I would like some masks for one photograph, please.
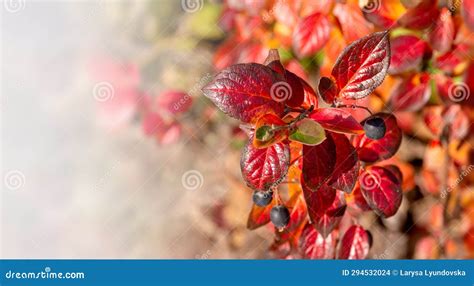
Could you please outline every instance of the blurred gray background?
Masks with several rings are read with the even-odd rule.
[[[144,136],[139,126],[132,124],[123,128],[111,128],[101,125],[97,117],[97,103],[93,95],[95,81],[88,76],[88,63],[98,55],[136,55],[144,58],[161,45],[171,51],[176,48],[166,40],[161,40],[161,34],[175,34],[180,25],[178,17],[186,17],[180,9],[179,1],[154,1],[157,9],[151,23],[145,22],[148,9],[144,1],[8,1],[2,1],[1,12],[1,165],[3,181],[1,195],[1,258],[220,258],[233,257],[226,232],[219,233],[208,219],[212,207],[231,189],[221,177],[223,167],[238,170],[238,157],[229,158],[230,166],[219,155],[228,150],[229,141],[206,148],[193,141],[193,135],[185,134],[179,143],[164,148]],[[203,177],[202,186],[192,192],[182,186],[182,175],[188,170],[197,170]],[[168,56],[155,59],[159,65],[180,67],[183,60],[195,47],[191,44],[186,52],[178,57]],[[200,74],[209,70],[210,58],[204,51],[195,62]],[[135,35],[136,29],[153,34],[155,45],[151,48],[147,40]],[[164,86],[169,75],[156,76],[152,71],[149,82]],[[244,194],[244,208],[235,212],[244,225],[249,205]],[[258,249],[253,242],[254,248],[242,252],[241,257],[252,257]],[[160,19],[166,26],[155,23],[157,12],[168,16]]]

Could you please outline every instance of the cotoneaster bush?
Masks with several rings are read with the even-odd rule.
[[[403,134],[418,137],[414,122],[421,119],[425,124],[422,131],[430,130],[432,134],[421,139],[427,146],[423,167],[416,172],[416,186],[421,185],[425,197],[427,191],[442,202],[443,226],[449,226],[449,201],[467,214],[473,209],[474,200],[467,195],[472,189],[472,175],[464,174],[462,183],[450,184],[453,179],[459,178],[472,162],[472,98],[464,92],[474,88],[473,56],[474,1],[389,0],[385,1],[225,1],[220,25],[229,35],[216,52],[214,63],[218,73],[202,92],[223,112],[241,122],[241,128],[248,134],[248,141],[242,151],[240,164],[243,180],[253,191],[253,205],[248,220],[248,229],[254,229],[270,223],[275,226],[275,240],[270,249],[280,258],[337,258],[360,259],[367,257],[373,237],[358,221],[361,212],[372,211],[383,219],[396,215],[403,199],[403,192],[415,189],[414,166],[393,157],[401,145]],[[469,234],[474,232],[474,222],[467,217],[467,226],[455,236],[438,229],[431,232],[429,238],[435,240],[443,250],[452,248],[450,240],[464,239],[464,245],[470,248]],[[445,154],[447,167],[441,168],[442,164],[430,164],[434,148],[441,148]],[[352,226],[339,225],[344,215]]]

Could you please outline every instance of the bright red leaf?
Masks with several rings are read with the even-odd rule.
[[[390,46],[388,38],[388,31],[383,32],[377,32],[364,37],[354,42],[346,48],[338,58],[332,71],[332,75],[336,81],[340,91],[339,96],[348,99],[356,99],[368,96],[375,88],[381,84],[387,72],[390,60]]]
[[[298,57],[301,58],[313,55],[323,47],[326,43],[329,37],[330,29],[330,25],[327,17],[323,14],[317,12],[306,17],[301,20],[296,27],[293,33],[293,48]]]
[[[282,78],[270,68],[261,64],[252,63],[248,64],[237,64],[223,70],[215,77],[213,81],[203,88],[204,94],[213,101],[214,104],[227,114],[244,122],[254,122],[259,116],[272,111],[277,115],[283,112],[284,106],[281,102],[277,101],[272,98],[272,86],[279,82],[285,84]]]
[[[394,115],[386,113],[379,113],[375,114],[383,118],[386,126],[386,131],[385,136],[380,139],[376,140],[370,139],[364,135],[366,134],[360,135],[355,138],[353,143],[357,150],[358,154],[360,160],[371,163],[387,159],[391,157],[395,154],[399,147],[401,143],[402,137],[402,133],[397,123],[397,120]]]
[[[318,86],[318,92],[325,102],[329,103],[333,103],[337,96],[339,91],[338,88],[337,84],[334,79],[326,77],[321,77]]]
[[[345,233],[341,240],[338,248],[337,257],[339,259],[362,259],[366,258],[370,249],[371,245],[371,234],[362,227],[358,225],[352,225]]]
[[[442,53],[444,53],[450,50],[455,34],[455,29],[454,22],[449,9],[445,7],[443,7],[438,18],[435,23],[431,28],[428,37],[429,43],[431,44],[432,48]]]
[[[350,193],[354,187],[359,173],[359,168],[357,152],[346,136],[342,134],[330,133],[335,143],[336,149],[336,163],[331,178],[328,183],[328,184],[336,189],[343,191],[347,193]]]
[[[345,212],[347,205],[346,205],[344,196],[342,192],[336,191],[335,198],[331,206],[322,213],[320,212],[312,215],[311,217],[312,212],[309,212],[312,222],[318,231],[323,237],[327,237],[334,229],[338,225],[342,218]]]
[[[254,147],[251,140],[250,140],[243,150],[240,164],[243,177],[247,185],[254,190],[259,191],[266,191],[280,183],[287,174],[290,161],[289,144],[285,142],[276,143],[266,148],[262,148],[258,149]]]
[[[359,184],[363,195],[368,204],[377,214],[386,218],[394,215],[400,206],[402,199],[401,180],[399,180],[400,172],[395,170],[395,172],[390,169],[397,168],[392,165],[390,168],[386,168],[378,166],[373,166],[366,169],[359,177]]]
[[[389,103],[393,111],[417,111],[423,107],[428,101],[430,97],[431,93],[431,88],[429,82],[429,75],[424,73],[419,74],[415,74],[415,75],[405,79],[393,88]]]
[[[313,190],[319,189],[325,182],[329,180],[336,164],[336,147],[333,138],[326,131],[326,139],[318,145],[314,146],[303,145],[303,160],[302,175],[307,187]]]
[[[462,3],[462,14],[465,22],[467,26],[470,30],[474,32],[474,0],[463,0]]]
[[[336,17],[341,27],[341,29],[345,39],[349,42],[352,42],[368,34],[372,31],[372,24],[367,22],[364,17],[360,9],[356,3],[351,3],[336,3],[333,10],[333,13]]]
[[[417,6],[408,10],[398,21],[399,24],[407,28],[420,30],[425,29],[429,27],[434,24],[439,14],[439,11],[436,4],[437,0],[422,0]]]
[[[318,233],[314,226],[308,223],[303,230],[300,239],[299,246],[301,253],[304,258],[311,259],[330,259],[334,257],[335,249],[335,240],[332,234],[328,235],[327,237],[323,237],[320,233]]]
[[[334,132],[354,134],[361,134],[364,132],[361,124],[355,120],[349,112],[342,109],[336,108],[319,108],[321,109],[316,109],[311,113],[309,117],[313,119],[326,129]]]
[[[423,59],[425,52],[428,48],[426,42],[416,36],[410,35],[403,35],[392,39],[391,42],[391,55],[390,66],[388,72],[391,74],[396,74],[403,73],[408,71],[415,70],[419,67]]]

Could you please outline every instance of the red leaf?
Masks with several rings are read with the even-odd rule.
[[[388,72],[391,74],[397,74],[402,73],[413,70],[420,66],[426,49],[428,49],[427,43],[415,36],[409,35],[402,35],[391,40],[391,55],[390,66]]]
[[[355,120],[350,113],[342,109],[336,108],[320,108],[315,110],[311,113],[309,117],[313,119],[326,129],[336,132],[354,134],[361,134],[364,132],[361,124]]]
[[[462,69],[465,64],[469,58],[469,47],[464,44],[460,44],[453,46],[451,50],[444,54],[436,58],[434,64],[435,67],[442,70],[447,73],[454,73],[458,74],[459,73],[458,69]]]
[[[385,29],[392,28],[396,23],[396,19],[398,19],[406,10],[401,0],[386,0],[382,1],[378,0],[365,0],[365,4],[362,8],[363,13],[366,19],[371,22]]]
[[[343,193],[333,189],[324,184],[322,187],[315,191],[313,191],[307,187],[303,179],[302,178],[301,183],[307,207],[308,214],[314,226],[323,237],[327,237],[337,225],[338,225],[344,214],[346,207],[345,201]]]
[[[337,60],[335,65],[332,71],[332,75],[335,79],[340,90],[339,96],[348,99],[355,99],[362,98],[369,95],[375,88],[381,84],[387,72],[390,59],[390,45],[388,39],[388,31],[371,34],[356,41],[344,49],[344,50]]]
[[[321,77],[319,82],[318,89],[320,95],[326,103],[333,103],[339,91],[338,88],[337,84],[333,78],[323,77]]]
[[[303,230],[302,234],[300,238],[299,247],[301,251],[303,257],[309,259],[331,259],[334,257],[335,247],[335,240],[332,234],[328,235],[325,239],[321,234],[319,234],[316,230],[314,226],[308,223]]]
[[[358,225],[352,225],[345,233],[340,242],[337,254],[337,259],[362,259],[366,258],[370,249],[371,245],[371,234],[362,227]]]
[[[338,225],[342,218],[345,212],[347,205],[346,205],[343,193],[338,191],[334,191],[336,192],[335,198],[331,206],[327,209],[326,209],[324,213],[320,214],[317,213],[311,217],[311,212],[309,212],[312,221],[318,231],[323,237],[327,237],[334,229]]]
[[[366,169],[359,178],[359,182],[361,189],[361,191],[365,199],[370,206],[377,214],[386,218],[394,215],[400,206],[402,200],[401,181],[398,177],[399,173],[397,174],[386,168],[378,166],[373,166]],[[395,165],[389,168],[396,168]]]
[[[304,89],[304,101],[302,105],[303,108],[308,108],[312,106],[316,108],[317,106],[318,108],[318,99],[316,93],[312,87],[305,81],[302,81]]]
[[[336,159],[335,144],[333,138],[326,131],[326,139],[321,143],[315,146],[303,145],[303,160],[302,175],[307,187],[313,190],[317,190],[330,178],[336,163]]]
[[[301,78],[295,74],[288,70],[284,68],[280,61],[280,57],[276,49],[269,50],[269,52],[264,64],[271,68],[274,71],[284,76],[286,82],[279,82],[272,86],[271,91],[271,95],[274,100],[284,103],[291,107],[300,107],[303,102],[305,98],[305,81]]]
[[[290,158],[288,143],[284,142],[276,143],[269,147],[257,149],[253,145],[251,139],[243,150],[240,164],[243,177],[249,187],[257,191],[266,191],[280,183],[286,175],[288,170]]]
[[[231,37],[222,44],[220,46],[215,53],[213,60],[214,66],[217,70],[221,70],[228,67],[236,62],[239,54],[240,50],[235,48],[240,43],[235,37]]]
[[[324,14],[318,13],[314,13],[302,19],[296,27],[293,33],[293,48],[298,57],[301,58],[313,55],[325,45],[329,37],[330,29],[330,25],[328,20]]]
[[[402,137],[402,133],[397,123],[397,121],[394,115],[385,113],[379,113],[375,115],[383,117],[386,127],[386,131],[385,136],[380,139],[376,140],[368,138],[364,135],[360,135],[356,137],[353,143],[357,150],[359,158],[362,161],[371,163],[387,159],[391,157],[395,154],[399,147],[401,143]]]
[[[307,210],[305,201],[303,195],[300,193],[295,193],[295,194],[286,205],[289,209],[290,213],[290,221],[286,228],[286,230],[290,231],[291,232],[298,228],[301,224],[303,222],[304,222],[307,216]]]
[[[431,93],[431,88],[429,84],[429,75],[422,73],[405,79],[398,84],[393,88],[389,103],[391,107],[394,111],[417,111],[423,107],[428,101],[430,97]]]
[[[309,189],[305,183],[304,178],[301,183],[307,207],[308,213],[311,219],[315,220],[314,219],[323,214],[331,207],[336,198],[336,190],[331,188],[326,185],[324,185],[316,191]]]
[[[474,12],[473,14],[474,8],[474,0],[463,0],[462,3],[462,14],[467,27],[472,31],[474,31]]]
[[[203,88],[204,94],[213,101],[214,104],[227,114],[244,122],[253,122],[260,116],[271,111],[278,115],[283,113],[284,105],[280,102],[273,100],[271,96],[272,86],[278,82],[282,82],[280,76],[268,67],[260,64],[251,63],[249,64],[240,64],[234,65],[222,71],[215,77],[213,81]]]
[[[408,10],[398,21],[399,24],[407,28],[420,30],[425,29],[433,25],[439,15],[439,11],[435,2],[438,1],[428,0],[422,0],[420,4],[413,8]]]
[[[256,205],[253,205],[247,221],[247,228],[251,230],[253,230],[270,222],[270,212],[275,203],[274,199],[270,204],[264,207],[260,207]]]
[[[290,85],[291,89],[291,93],[290,95],[285,102],[288,106],[298,108],[296,107],[300,107],[304,100],[305,94],[303,83],[302,84],[303,79],[302,79],[293,73],[287,70],[285,70],[285,77],[288,84]]]
[[[335,188],[343,191],[347,193],[351,192],[357,180],[359,169],[358,158],[357,153],[355,149],[345,135],[334,133],[330,133],[335,143],[336,149],[336,162],[333,173],[331,179],[328,183],[331,186]]]
[[[353,3],[336,3],[333,10],[333,14],[337,19],[340,24],[341,28],[343,34],[345,39],[349,42],[354,41],[368,34],[372,31],[372,25],[365,20],[363,15],[360,9],[357,4]]]
[[[352,193],[353,195],[353,202],[357,208],[361,210],[362,211],[366,211],[371,210],[371,208],[368,204],[364,197],[363,198],[362,192],[359,185],[357,185]]]
[[[438,18],[435,23],[430,30],[428,35],[428,39],[432,47],[439,52],[444,53],[450,50],[455,34],[455,30],[454,23],[452,18],[451,13],[446,7],[443,7]]]

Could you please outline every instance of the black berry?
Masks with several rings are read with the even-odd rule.
[[[270,214],[270,218],[272,223],[278,228],[283,228],[288,225],[288,224],[290,220],[290,215],[289,211],[285,206],[281,205],[277,205],[272,208]]]
[[[364,130],[367,137],[371,139],[377,140],[383,137],[384,137],[386,130],[386,126],[384,121],[383,118],[377,116],[373,116],[365,120],[364,126]]]
[[[273,192],[271,191],[264,192],[260,191],[255,191],[253,194],[253,202],[258,206],[263,207],[269,205],[272,200]]]

